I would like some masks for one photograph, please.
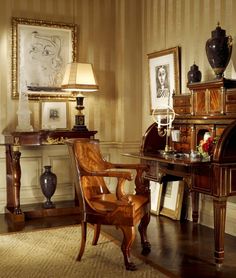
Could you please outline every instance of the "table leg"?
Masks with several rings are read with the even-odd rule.
[[[194,191],[191,192],[192,204],[192,218],[194,223],[197,223],[198,222],[199,206],[199,193]]]
[[[7,209],[12,213],[16,215],[22,214],[22,212],[20,206],[20,197],[21,175],[20,158],[21,154],[19,150],[19,148],[13,147],[13,148],[9,145],[6,150],[7,175]]]
[[[214,229],[215,249],[215,254],[214,252],[216,265],[218,269],[221,267],[224,259],[224,238],[225,230],[226,210],[226,203],[227,199],[228,198],[225,197],[221,198],[215,198],[213,199],[214,209]]]

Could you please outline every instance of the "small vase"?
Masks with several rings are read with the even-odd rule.
[[[46,201],[43,205],[44,208],[53,208],[56,206],[52,203],[51,198],[55,192],[57,184],[57,178],[55,174],[51,172],[51,166],[47,166],[49,165],[45,166],[44,165],[45,170],[44,173],[41,174],[40,179],[40,183],[42,191],[47,200]]]
[[[209,155],[208,152],[201,152],[200,155],[200,159],[201,157],[202,161],[211,161],[212,157],[212,155]]]
[[[194,63],[190,68],[190,70],[187,75],[188,79],[188,83],[200,82],[201,80],[202,75],[199,69],[198,70],[198,66]]]
[[[223,73],[225,70],[230,60],[232,51],[232,37],[230,36],[226,36],[226,34],[225,30],[220,27],[218,22],[218,25],[214,31],[212,31],[212,37],[206,41],[206,54],[209,62],[212,68],[215,73],[217,79],[219,79],[223,78]]]

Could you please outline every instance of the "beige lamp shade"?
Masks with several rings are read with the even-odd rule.
[[[97,91],[99,88],[94,73],[92,65],[88,63],[79,63],[73,62],[68,64],[67,64],[65,73],[61,87],[63,90],[70,91],[82,91],[86,92],[93,91]]]

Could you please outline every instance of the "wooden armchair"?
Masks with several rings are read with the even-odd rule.
[[[82,237],[80,251],[77,260],[80,261],[84,252],[86,241],[87,223],[94,224],[94,236],[92,244],[96,245],[98,241],[101,227],[102,224],[107,225],[113,225],[121,229],[124,237],[121,245],[121,249],[124,257],[124,262],[127,270],[136,270],[136,265],[130,261],[130,252],[131,246],[135,238],[135,225],[139,222],[138,230],[141,236],[142,254],[145,255],[151,251],[151,246],[147,239],[147,229],[150,219],[150,197],[149,182],[144,180],[142,175],[146,168],[146,166],[139,164],[115,164],[105,161],[101,154],[98,140],[82,139],[70,139],[65,142],[68,146],[72,165],[73,176],[81,214],[81,221]],[[136,194],[125,194],[124,189],[125,180],[132,180],[131,172],[118,170],[113,169],[135,169],[137,174],[135,179],[136,189]],[[117,178],[117,184],[116,193],[112,194],[107,187],[103,177],[113,177]]]

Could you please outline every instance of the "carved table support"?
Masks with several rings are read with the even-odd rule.
[[[14,198],[13,201],[14,213],[17,214],[21,214],[22,212],[20,208],[20,193],[21,181],[20,183],[21,177],[21,173],[20,160],[21,152],[20,152],[18,147],[13,147],[12,158],[12,164],[13,182],[13,194]]]
[[[228,198],[225,197],[221,198],[215,198],[213,199],[214,211],[214,229],[215,247],[215,251],[214,256],[215,254],[215,261],[218,269],[219,268],[220,268],[223,262],[224,258],[224,236],[225,230],[226,210],[226,203],[227,199]]]
[[[21,153],[19,150],[19,146],[12,145],[7,145],[6,147],[6,151],[7,173],[7,181],[8,179],[7,186],[7,205],[6,209],[9,213],[10,212],[12,219],[13,217],[16,222],[19,222],[24,221],[24,216],[21,210],[20,206],[20,202],[21,172],[20,161]]]

